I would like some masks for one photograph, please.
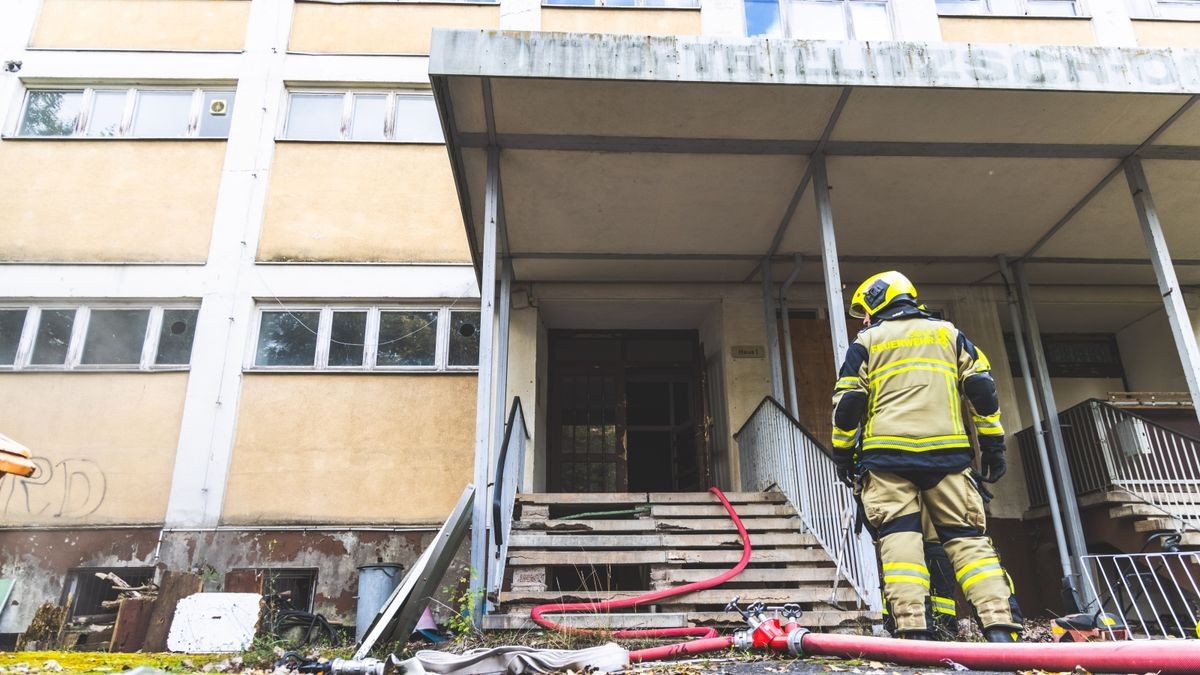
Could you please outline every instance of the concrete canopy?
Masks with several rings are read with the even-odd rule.
[[[745,281],[765,255],[819,257],[820,248],[810,172],[813,152],[826,155],[838,250],[845,278],[856,279],[885,265],[902,265],[926,283],[994,282],[997,254],[1025,260],[1034,283],[1154,284],[1154,278],[1120,163],[1136,153],[1143,161],[1182,284],[1200,284],[1200,189],[1200,50],[799,41],[435,30],[429,67],[474,258],[479,263],[488,147],[498,147],[501,203],[499,255],[511,257],[518,281]],[[822,268],[813,264],[800,280],[820,281]]]

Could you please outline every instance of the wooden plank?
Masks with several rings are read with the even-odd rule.
[[[704,590],[674,597],[655,604],[662,606],[669,604],[673,606],[692,605],[724,605],[736,595],[740,595],[745,603],[761,601],[770,604],[828,602],[834,593],[832,587],[808,587],[793,589],[755,589],[751,590],[723,589]],[[500,602],[506,604],[559,602],[583,602],[633,598],[645,594],[645,590],[631,591],[565,592],[557,591],[533,592],[504,591],[500,595]],[[857,592],[843,585],[836,590],[836,602],[852,602],[858,599]]]
[[[633,535],[615,536],[571,534],[558,535],[550,533],[529,533],[520,532],[511,534],[510,549],[555,548],[594,549],[697,548],[742,547],[738,533]],[[818,543],[813,535],[794,532],[751,535],[752,546],[812,546]]]
[[[822,582],[831,584],[838,575],[835,566],[804,566],[799,567],[768,569],[746,569],[727,583],[803,583]],[[725,569],[683,569],[671,567],[657,567],[651,569],[650,578],[653,584],[662,584],[656,587],[669,587],[675,585],[705,580],[722,573]]]
[[[142,650],[150,620],[155,598],[142,596],[134,598],[125,598],[121,600],[117,614],[109,647],[109,652],[125,652],[130,653]]]
[[[178,602],[184,598],[201,591],[203,583],[201,576],[188,572],[165,571],[163,575],[158,596],[152,606],[143,644],[144,652],[161,652],[166,650],[167,638]]]
[[[615,509],[622,506],[643,504],[647,503],[648,493],[522,493],[517,495],[517,500],[523,504],[568,505],[594,505],[609,506]]]
[[[726,565],[731,566],[739,561],[741,556],[741,550],[732,549],[728,550],[684,550],[676,551],[654,550],[609,551],[545,550],[510,551],[508,567],[530,566],[573,566],[662,564],[673,563]],[[756,549],[752,551],[751,565],[758,563],[818,563],[831,565],[832,561],[822,548],[791,547],[774,549]]]
[[[709,492],[687,493],[670,493],[656,492],[648,494],[648,502],[653,505],[674,504],[714,504],[721,506],[719,501],[715,495]],[[728,492],[724,493],[727,500],[735,506],[739,504],[762,503],[783,504],[787,502],[785,495],[777,491],[763,491],[761,492]]]
[[[689,625],[687,614],[682,612],[662,613],[600,613],[558,614],[548,613],[544,616],[564,626],[580,628],[605,629],[640,629],[685,627]],[[542,630],[530,618],[528,608],[512,613],[495,613],[486,615],[483,619],[483,629],[488,630]]]
[[[727,533],[737,532],[735,524],[730,519],[701,518],[683,519],[658,519],[643,518],[619,520],[597,519],[593,520],[555,519],[527,522],[522,520],[514,523],[514,531],[525,532],[582,533],[591,532],[623,532],[634,533],[657,532],[704,532]],[[799,531],[802,525],[799,517],[785,518],[764,518],[743,518],[743,524],[749,532],[790,531]]]
[[[667,504],[659,505],[655,504],[650,506],[650,515],[659,518],[692,518],[713,517],[728,518],[728,514],[724,506],[719,504]],[[796,515],[795,509],[789,504],[756,503],[734,506],[740,518],[755,517],[787,517]]]

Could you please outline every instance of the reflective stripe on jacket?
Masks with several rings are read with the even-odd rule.
[[[990,364],[984,355],[950,322],[934,319],[913,307],[877,322],[859,333],[849,349],[835,385],[833,442],[834,452],[852,452],[861,438],[860,463],[868,470],[932,469],[952,471],[967,467],[972,456],[971,443],[962,415],[963,387],[969,378],[987,377],[990,385]],[[980,414],[968,400],[977,434],[1003,436],[998,410]]]

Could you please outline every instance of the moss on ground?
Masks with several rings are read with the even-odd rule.
[[[124,653],[58,651],[0,653],[0,671],[7,673],[50,673],[59,672],[70,675],[83,674],[105,675],[109,673],[117,673],[141,666],[147,666],[172,672],[196,672],[206,664],[223,660],[231,655],[220,654]]]

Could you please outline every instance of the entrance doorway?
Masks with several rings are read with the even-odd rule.
[[[694,331],[550,331],[548,489],[555,492],[696,491],[708,483],[701,409],[702,373],[698,333]]]

